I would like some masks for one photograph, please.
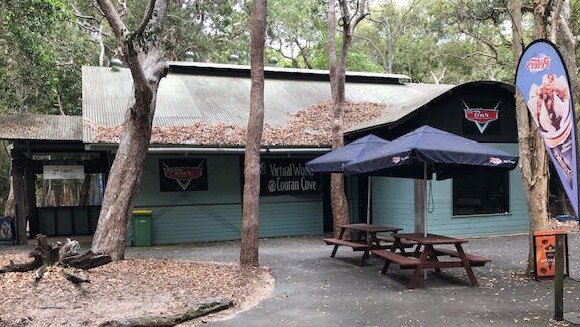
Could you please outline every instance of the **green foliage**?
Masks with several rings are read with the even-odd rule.
[[[250,25],[251,3],[245,1],[241,6],[237,0],[223,0],[221,1],[185,1],[181,7],[170,8],[167,24],[169,28],[168,56],[169,60],[183,60],[186,51],[191,51],[195,53],[199,61],[223,63],[227,63],[231,54],[238,54],[241,63],[247,64],[249,59]]]
[[[89,63],[90,54],[86,52],[93,46],[77,27],[74,16],[64,1],[58,0],[15,0],[4,2],[0,16],[0,110],[4,112],[24,112],[54,114],[59,113],[58,106],[60,105],[66,114],[79,114],[81,107],[81,65]]]

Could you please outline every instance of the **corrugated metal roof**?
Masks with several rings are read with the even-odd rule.
[[[410,83],[405,85],[413,91],[408,92],[408,96],[403,97],[397,94],[381,94],[384,96],[380,99],[385,103],[389,103],[390,105],[389,109],[380,116],[364,123],[357,125],[345,131],[347,134],[358,130],[370,128],[375,126],[384,125],[395,122],[403,118],[433,100],[439,96],[456,87],[455,85],[439,84],[424,84]],[[414,96],[410,95],[414,92]]]
[[[49,140],[72,141],[82,141],[82,116],[46,115],[17,114],[15,115],[4,115],[0,116],[0,139],[19,140]]]
[[[161,81],[153,127],[186,126],[196,122],[212,125],[220,123],[246,128],[249,112],[249,99],[251,82],[244,69],[237,67],[232,69],[242,69],[244,74],[232,74],[230,65],[222,65],[212,74],[210,69],[216,65],[203,64],[201,67],[184,64],[177,73],[173,70]],[[122,69],[116,73],[105,67],[83,67],[83,119],[87,122],[83,132],[83,140],[87,143],[97,143],[95,130],[89,127],[112,127],[122,124],[132,91],[132,79],[128,69]],[[307,71],[300,70],[301,78],[291,78],[291,69],[269,69],[270,73],[265,82],[265,124],[275,128],[288,124],[297,112],[304,110],[311,105],[323,102],[331,98],[329,82],[316,78],[310,79]],[[358,73],[354,74],[359,82],[346,82],[346,101],[381,103],[398,108],[404,103],[411,103],[430,94],[415,84],[400,84],[399,79],[405,75],[394,75]],[[282,74],[276,78],[270,77],[279,70]],[[320,76],[323,72],[315,71],[313,75]],[[376,83],[383,78],[384,83]]]

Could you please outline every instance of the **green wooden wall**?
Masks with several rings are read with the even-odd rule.
[[[153,209],[153,227],[152,244],[167,244],[240,239],[242,207],[241,155],[209,155],[173,156],[149,155],[145,162],[141,186],[135,200],[135,209]],[[260,197],[260,237],[319,234],[323,231],[322,195],[317,195]],[[207,158],[208,176],[208,190],[189,192],[159,192],[159,159],[178,159],[180,158]]]
[[[432,181],[433,211],[427,215],[427,228],[429,232],[452,236],[478,236],[501,235],[526,232],[529,230],[529,222],[526,199],[523,191],[520,170],[518,168],[510,172],[510,212],[506,214],[488,215],[458,216],[454,217],[452,213],[452,180],[438,181]],[[377,224],[400,227],[406,232],[413,232],[414,226],[414,203],[413,180],[409,179],[378,177],[373,177],[373,222]],[[517,154],[517,144],[489,144],[494,147]]]

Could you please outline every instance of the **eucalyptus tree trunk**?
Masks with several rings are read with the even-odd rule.
[[[580,100],[580,77],[578,73],[578,67],[576,63],[576,49],[580,36],[574,35],[570,23],[571,18],[570,15],[570,4],[569,0],[560,0],[561,10],[554,16],[552,26],[552,35],[556,36],[552,41],[557,44],[563,57],[564,61],[568,70],[570,80],[572,88],[571,91],[575,100],[576,110],[580,109],[577,105]],[[580,118],[580,115],[576,115],[577,123]]]
[[[255,267],[259,266],[258,249],[260,174],[260,151],[263,128],[264,114],[264,57],[266,14],[266,0],[254,0],[252,12],[251,51],[251,80],[250,103],[250,111],[246,139],[244,174],[243,213],[240,258],[240,266],[245,267]]]
[[[118,44],[122,51],[124,59],[131,72],[134,86],[133,95],[125,116],[124,125],[119,146],[111,168],[96,231],[93,239],[92,248],[93,252],[107,254],[111,256],[113,260],[120,260],[124,258],[127,230],[135,195],[139,184],[144,161],[150,141],[152,129],[152,123],[156,105],[157,95],[160,80],[167,74],[168,67],[163,57],[163,45],[151,39],[151,34],[160,38],[160,31],[166,15],[168,0],[150,0],[143,18],[136,31],[130,32],[122,20],[113,4],[108,0],[96,0],[114,32]],[[152,32],[145,38],[144,32]],[[137,44],[144,44],[144,49]]]
[[[79,188],[78,193],[78,200],[77,205],[80,206],[86,206],[89,204],[90,190],[91,178],[91,174],[85,174],[82,182]]]
[[[353,34],[357,25],[367,14],[366,0],[357,1],[357,11],[351,16],[347,1],[339,1],[339,8],[341,14],[342,45],[339,59],[337,58],[336,39],[335,35],[336,31],[336,8],[334,0],[328,0],[327,23],[330,81],[333,106],[332,139],[332,148],[335,149],[343,146],[343,120],[345,104],[345,77],[347,62],[347,56],[351,43]],[[344,180],[343,175],[335,173],[331,175],[331,201],[334,230],[334,235],[338,237],[339,231],[338,224],[345,224],[349,222],[349,214],[348,205],[344,190]]]
[[[1,141],[0,144],[1,147],[0,150],[2,153],[2,160],[6,162],[9,167],[8,181],[9,185],[9,191],[6,197],[4,204],[3,212],[5,217],[15,217],[16,212],[15,211],[15,203],[13,185],[14,187],[11,170],[12,170],[12,162],[10,152],[8,148],[8,141]],[[4,6],[4,2],[0,7],[0,14],[2,14],[1,10]],[[0,24],[2,19],[0,18]]]
[[[580,98],[580,78],[577,73],[578,69],[576,63],[576,56],[577,36],[574,35],[570,26],[570,2],[567,0],[558,0],[553,3],[554,8],[551,17],[550,40],[558,46],[564,62],[568,70],[568,76],[570,81],[572,97],[575,101],[574,103],[576,111],[579,109],[578,102]],[[559,199],[559,203],[557,214],[571,214],[573,210],[567,198],[566,191],[561,183],[557,181],[556,195]],[[576,112],[576,122],[578,122],[579,116]]]
[[[533,270],[534,264],[533,241],[533,232],[545,228],[547,221],[548,212],[547,208],[548,202],[548,169],[547,154],[534,122],[529,116],[529,111],[521,94],[516,88],[516,114],[518,125],[519,153],[520,158],[519,163],[521,170],[523,185],[528,205],[528,211],[530,219],[530,236],[528,262],[526,271],[529,275]],[[513,53],[515,62],[518,61],[523,51],[522,5],[521,0],[514,0],[511,5]],[[543,26],[534,27],[534,38],[545,37],[546,29],[544,24]],[[546,21],[543,13],[538,10],[535,14],[534,22],[539,24]]]

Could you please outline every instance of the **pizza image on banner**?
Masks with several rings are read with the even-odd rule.
[[[165,192],[202,191],[208,190],[207,167],[206,159],[160,159],[159,161],[160,191]]]

